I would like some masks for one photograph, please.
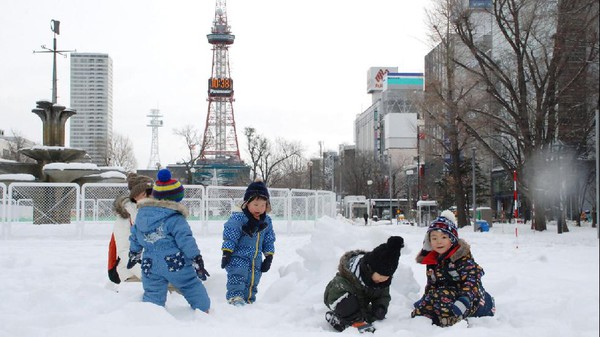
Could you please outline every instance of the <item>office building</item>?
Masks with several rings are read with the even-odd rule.
[[[112,138],[113,126],[113,115],[112,94],[113,90],[112,61],[108,54],[98,53],[72,53],[70,67],[70,107],[76,111],[75,115],[70,118],[70,147],[84,149],[90,157],[92,163],[103,166],[110,165],[109,145]]]

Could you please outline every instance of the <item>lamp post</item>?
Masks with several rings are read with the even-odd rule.
[[[476,148],[472,146],[472,196],[473,218],[473,227],[475,232],[477,228],[476,223],[476,180],[475,159],[475,154]]]
[[[312,171],[313,163],[311,159],[308,163],[309,171],[309,189],[312,190]]]
[[[369,218],[373,217],[372,216],[372,203],[371,199],[372,197],[371,190],[371,186],[373,182],[372,180],[367,180],[368,190],[369,197],[368,212]]]
[[[411,193],[411,187],[410,178],[408,178],[414,174],[414,171],[412,170],[408,170],[406,172],[405,171],[408,188],[408,202],[409,208],[408,212],[410,212],[412,210]]]
[[[189,171],[190,172],[190,176],[188,180],[188,184],[194,184],[194,174],[196,171],[197,170],[193,167],[191,167]]]
[[[393,181],[392,176],[391,161],[391,157],[388,152],[387,160],[388,158],[388,180],[389,200],[389,209],[390,223],[393,224],[393,220],[392,220],[394,216],[393,214],[392,199],[392,183]]]

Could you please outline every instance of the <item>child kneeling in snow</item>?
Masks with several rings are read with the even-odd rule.
[[[378,246],[370,252],[356,250],[347,252],[341,257],[336,276],[327,284],[324,294],[324,303],[331,311],[326,312],[326,320],[338,331],[342,331],[351,326],[355,327],[361,332],[374,332],[375,330],[371,323],[385,318],[391,298],[389,290],[394,272],[397,268],[401,249],[404,245],[404,239],[399,236],[392,236],[384,243]]]
[[[423,244],[423,248],[416,258],[417,263],[426,264],[427,283],[422,298],[414,304],[414,309],[411,316],[424,316],[430,318],[433,324],[443,327],[450,326],[468,317],[493,316],[495,311],[494,299],[484,289],[480,280],[485,271],[474,260],[471,254],[470,247],[464,240],[458,238],[456,222],[454,215],[451,211],[446,210],[429,225]]]

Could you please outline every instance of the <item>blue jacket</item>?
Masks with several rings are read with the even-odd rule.
[[[130,251],[138,252],[143,249],[144,258],[151,258],[155,261],[165,261],[165,263],[154,263],[152,267],[161,270],[172,269],[180,269],[185,265],[191,265],[191,259],[201,254],[190,227],[186,219],[188,212],[185,206],[176,202],[149,198],[138,202],[138,214],[130,235]],[[183,259],[179,258],[175,261],[162,259],[167,256],[180,256],[183,255]]]
[[[267,226],[251,234],[244,231],[242,227],[248,223],[249,219],[243,212],[233,212],[229,219],[224,225],[222,251],[232,251],[232,259],[237,258],[253,261],[254,268],[259,270],[262,263],[262,257],[261,252],[266,255],[269,254],[274,254],[275,250],[274,243],[276,239],[275,234],[270,216],[266,214],[264,222]]]

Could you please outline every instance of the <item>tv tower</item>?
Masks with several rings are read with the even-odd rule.
[[[217,0],[214,19],[211,33],[207,35],[208,41],[213,47],[212,69],[211,76],[208,80],[208,106],[201,159],[213,159],[217,161],[230,161],[241,162],[236,132],[233,108],[234,95],[233,80],[230,75],[228,47],[234,43],[235,36],[231,33],[227,20],[225,0]]]
[[[146,169],[160,169],[161,165],[160,162],[159,153],[158,132],[158,128],[163,126],[163,121],[159,118],[163,116],[160,114],[159,109],[151,109],[150,114],[146,116],[151,118],[147,126],[152,128],[152,133],[151,152],[149,161]]]

